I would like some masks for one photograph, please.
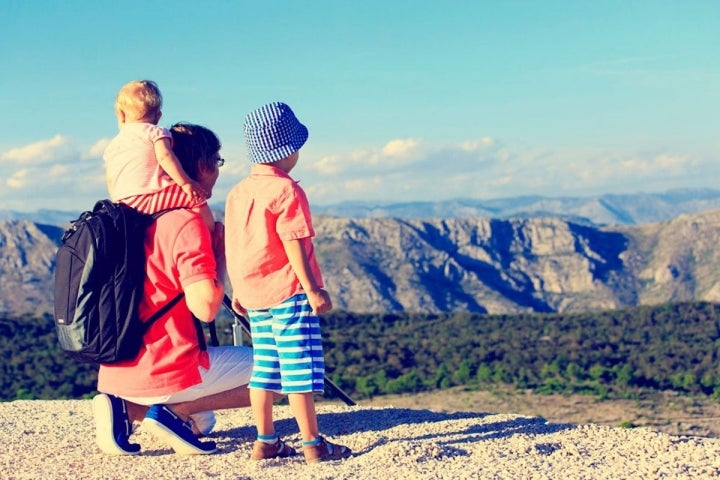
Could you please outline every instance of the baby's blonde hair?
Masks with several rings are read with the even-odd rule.
[[[163,101],[160,91],[156,83],[150,80],[136,80],[125,84],[120,90],[117,96],[115,104],[116,110],[122,110],[134,120],[139,121],[146,121],[149,123],[155,123],[159,120]]]

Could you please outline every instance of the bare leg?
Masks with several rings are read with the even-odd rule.
[[[259,435],[271,435],[275,433],[273,421],[273,402],[276,395],[272,392],[264,390],[252,388],[249,395],[253,413],[255,419],[257,430]]]
[[[302,437],[304,441],[309,441],[319,437],[319,430],[314,401],[312,392],[303,393],[289,394],[288,399],[294,416],[298,425]]]
[[[191,414],[211,410],[217,410],[235,408],[241,408],[250,406],[250,396],[247,386],[245,385],[236,388],[190,401],[171,404],[167,406],[186,422]],[[140,405],[125,401],[128,407],[128,415],[131,422],[136,421],[142,421],[148,409],[148,406]]]
[[[145,405],[141,405],[130,402],[126,400],[125,402],[128,410],[128,418],[131,423],[137,422],[141,422],[145,416],[149,407]]]

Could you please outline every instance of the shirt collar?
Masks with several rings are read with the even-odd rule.
[[[252,164],[251,166],[250,175],[267,176],[286,178],[290,179],[294,181],[290,175],[283,170],[274,166],[271,164]]]

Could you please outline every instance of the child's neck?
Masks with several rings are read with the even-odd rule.
[[[271,165],[282,170],[286,173],[289,174],[292,169],[293,169],[294,165],[294,164],[290,159],[289,157],[277,161],[272,163]]]
[[[131,120],[125,119],[125,121],[121,122],[119,122],[119,127],[121,128],[124,126],[132,124],[138,124],[142,123],[149,124],[157,125],[157,123],[149,121],[145,119],[135,119]]]

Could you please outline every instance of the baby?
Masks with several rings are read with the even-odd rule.
[[[107,185],[111,201],[123,203],[142,212],[150,214],[166,209],[183,207],[198,210],[211,232],[214,227],[214,219],[206,200],[209,196],[183,169],[172,149],[172,136],[168,130],[157,125],[162,115],[162,96],[156,83],[149,80],[130,81],[120,89],[115,102],[115,113],[118,121],[119,133],[109,144],[104,153]]]

